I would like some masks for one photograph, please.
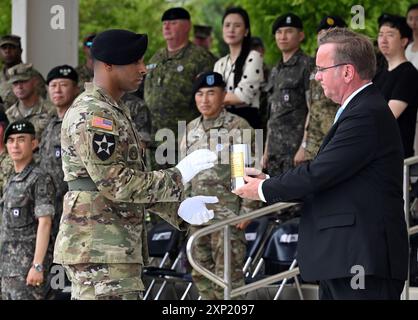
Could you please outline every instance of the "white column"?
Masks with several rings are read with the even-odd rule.
[[[79,5],[78,0],[12,0],[12,33],[21,37],[23,50],[22,55],[22,61],[33,63],[34,67],[45,77],[49,70],[57,65],[68,64],[75,67],[78,63],[78,15]]]

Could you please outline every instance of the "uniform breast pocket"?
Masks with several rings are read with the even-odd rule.
[[[280,101],[281,105],[285,108],[295,108],[303,103],[304,99],[304,95],[303,90],[296,85],[294,84],[290,85],[290,84],[285,87],[280,88]]]
[[[12,196],[7,203],[7,207],[6,220],[5,222],[9,228],[22,228],[33,223],[35,221],[32,210],[28,204],[28,199],[24,196]]]

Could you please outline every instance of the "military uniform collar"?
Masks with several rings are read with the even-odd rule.
[[[24,181],[27,177],[32,171],[35,165],[33,158],[32,160],[20,173],[16,173],[16,174],[12,176],[11,181],[19,182]]]
[[[167,48],[165,48],[164,53],[164,58],[167,59],[181,59],[184,55],[185,53],[192,44],[189,40],[186,45],[182,48],[175,54],[171,56],[170,57],[169,52]]]
[[[39,95],[38,100],[31,108],[31,111],[29,115],[30,116],[37,114],[43,113],[42,107],[43,107],[45,100],[40,96]],[[27,107],[23,106],[21,100],[18,100],[16,104],[16,107],[20,114],[20,110],[19,106],[22,105],[23,109]]]
[[[296,65],[299,59],[299,57],[303,55],[303,52],[301,48],[299,48],[292,56],[287,62],[283,62],[283,61],[281,58],[280,64],[287,66],[291,66]]]
[[[222,109],[222,110],[216,119],[213,119],[213,126],[212,124],[211,128],[205,129],[206,130],[210,129],[219,128],[223,127],[225,120],[226,114],[227,116],[227,111],[224,109]],[[203,128],[203,122],[204,120],[202,114],[199,118],[198,125],[202,125]]]
[[[109,95],[106,91],[106,90],[97,85],[93,82],[86,82],[85,85],[85,93],[89,93],[112,106],[121,110],[126,113],[125,106],[121,100],[118,102]]]

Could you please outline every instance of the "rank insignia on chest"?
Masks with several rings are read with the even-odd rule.
[[[92,145],[95,153],[98,158],[103,161],[109,159],[114,152],[115,150],[115,144],[116,144],[114,135],[108,134],[101,134],[95,133],[93,137]]]
[[[92,123],[91,122],[92,127],[106,130],[111,131],[113,130],[113,122],[112,120],[96,116],[93,116]]]
[[[55,157],[56,159],[60,159],[62,154],[61,151],[61,146],[54,146],[55,153]]]
[[[14,208],[12,212],[14,217],[19,217],[20,213],[20,209],[16,208]]]

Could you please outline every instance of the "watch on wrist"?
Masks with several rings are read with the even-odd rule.
[[[303,149],[306,149],[307,144],[306,141],[302,141],[301,146]]]
[[[36,263],[34,264],[33,265],[34,269],[38,272],[43,272],[44,270],[44,268],[42,264],[38,264]]]

